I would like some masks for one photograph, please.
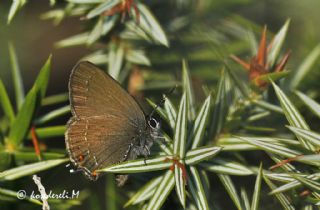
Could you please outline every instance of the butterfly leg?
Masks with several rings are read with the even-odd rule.
[[[135,159],[136,157],[141,155],[144,156],[144,160],[145,166],[146,164],[147,166],[146,161],[147,158],[149,154],[150,156],[150,151],[148,146],[147,145],[139,146],[133,145],[131,149],[130,155],[129,159]]]
[[[144,145],[144,156],[146,156],[150,155],[150,151],[148,146],[146,145]]]
[[[128,148],[128,150],[127,150],[125,155],[124,156],[122,161],[125,161],[131,158],[132,158],[132,153],[133,143],[131,143]]]

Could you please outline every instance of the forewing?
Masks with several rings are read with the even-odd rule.
[[[66,145],[71,161],[79,168],[83,169],[87,176],[92,179],[95,179],[94,175],[94,171],[122,161],[125,159],[129,149],[129,146],[137,134],[135,129],[127,123],[125,118],[113,117],[109,118],[102,116],[92,116],[94,117],[78,118],[71,118],[68,124],[66,135]]]
[[[145,120],[144,115],[141,109],[134,99],[122,88],[118,82],[91,63],[85,61],[77,64],[72,71],[69,82],[69,89],[71,109],[74,116],[78,118],[95,116],[108,115],[118,116],[122,118],[126,118],[139,127],[145,127]]]

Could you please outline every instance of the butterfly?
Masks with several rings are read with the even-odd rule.
[[[72,116],[68,122],[65,137],[66,147],[71,161],[78,171],[82,171],[90,180],[97,180],[100,174],[95,171],[127,160],[135,159],[139,156],[146,156],[150,155],[150,149],[153,144],[155,139],[160,135],[160,123],[150,116],[146,116],[141,108],[132,96],[122,88],[120,84],[110,76],[91,63],[86,61],[81,61],[72,70],[69,81],[69,97]],[[128,175],[117,175],[118,185],[122,185],[127,181]]]

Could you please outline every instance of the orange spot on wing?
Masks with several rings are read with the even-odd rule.
[[[97,177],[98,175],[99,174],[95,171],[93,171],[92,174],[93,177]]]
[[[82,162],[84,160],[84,156],[83,155],[79,155],[78,160],[80,162]]]

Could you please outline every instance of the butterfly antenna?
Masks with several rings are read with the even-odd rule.
[[[163,94],[163,96],[161,100],[159,101],[161,102],[158,102],[149,115],[149,119],[151,119],[156,110],[165,103],[166,97],[166,95],[171,95],[177,87],[177,85],[176,85],[170,89],[166,94]]]

